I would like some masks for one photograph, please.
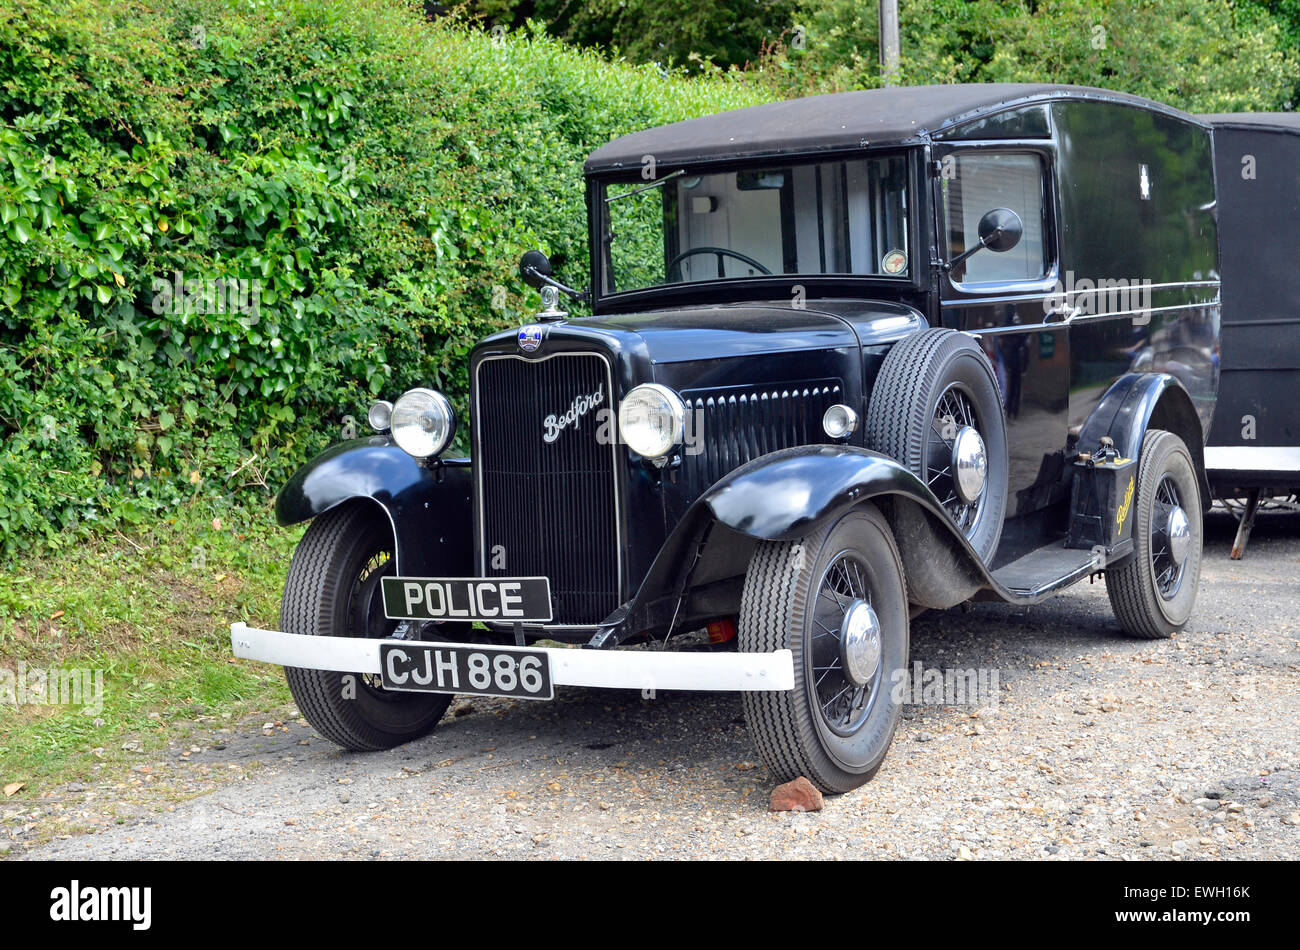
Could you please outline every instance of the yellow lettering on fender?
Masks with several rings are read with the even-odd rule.
[[[1121,527],[1126,519],[1130,511],[1134,492],[1134,480],[1131,476],[1127,487],[1124,500],[1117,510],[1116,521],[1117,526]]]

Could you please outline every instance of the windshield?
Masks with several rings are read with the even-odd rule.
[[[903,154],[700,174],[678,169],[650,183],[638,177],[603,183],[599,192],[605,248],[602,292],[608,294],[686,283],[783,275],[851,275],[902,278],[910,277],[910,249],[906,224],[908,212],[907,162]]]

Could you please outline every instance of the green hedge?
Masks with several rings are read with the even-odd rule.
[[[586,224],[580,167],[586,152],[623,131],[757,102],[763,95],[738,78],[688,78],[608,61],[537,34],[495,37],[455,23],[430,24],[416,5],[370,0],[323,4],[315,0],[9,0],[0,13],[0,555],[11,557],[32,543],[69,544],[98,523],[139,522],[190,498],[270,491],[307,457],[344,434],[349,416],[362,424],[367,401],[418,384],[442,387],[464,408],[466,354],[477,339],[534,307],[515,275],[518,254],[536,245],[553,254],[571,283],[585,282]]]

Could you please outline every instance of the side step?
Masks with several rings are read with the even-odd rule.
[[[991,576],[1002,589],[999,593],[1008,601],[1035,602],[1094,573],[1100,572],[1109,563],[1113,563],[1127,556],[1132,550],[1133,545],[1130,539],[1121,543],[1108,556],[1088,550],[1065,548],[1063,540],[1052,541],[993,571]]]

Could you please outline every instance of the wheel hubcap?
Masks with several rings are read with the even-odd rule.
[[[1166,473],[1158,483],[1154,495],[1150,526],[1150,562],[1157,592],[1162,599],[1170,600],[1179,592],[1194,541],[1190,522],[1182,503],[1177,483]]]
[[[871,605],[860,599],[854,601],[846,612],[841,627],[841,654],[847,676],[857,686],[862,686],[872,681],[879,665],[881,649],[880,628],[878,619]]]
[[[972,504],[978,500],[982,494],[987,479],[988,463],[984,441],[977,430],[970,426],[962,426],[953,442],[952,463],[956,493],[963,504]]]
[[[811,608],[809,663],[810,695],[829,731],[841,736],[853,736],[867,719],[880,688],[883,639],[880,621],[871,604],[872,595],[866,563],[856,552],[844,551],[832,559],[821,579]]]
[[[1189,521],[1182,507],[1176,505],[1171,509],[1167,521],[1167,533],[1170,556],[1175,565],[1182,566],[1186,560],[1191,544],[1191,531]]]
[[[972,398],[963,385],[954,383],[941,394],[934,411],[924,449],[923,479],[962,533],[969,538],[975,533],[980,522],[984,491],[988,480],[989,459]]]

